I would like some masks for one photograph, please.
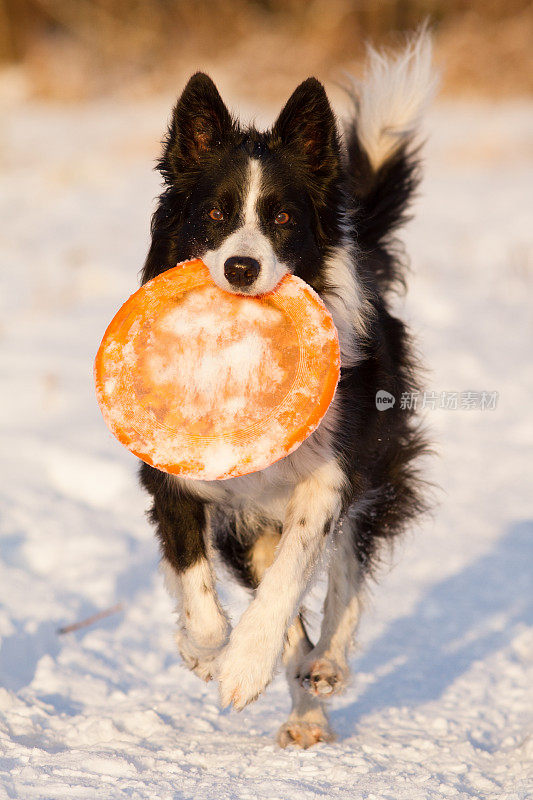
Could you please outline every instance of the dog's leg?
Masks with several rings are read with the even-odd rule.
[[[295,745],[305,749],[320,741],[332,741],[334,736],[329,726],[327,715],[324,706],[318,698],[309,694],[301,685],[300,666],[309,652],[314,648],[308,637],[301,616],[299,614],[288,630],[287,639],[283,657],[292,704],[291,712],[287,721],[280,727],[277,737],[278,744],[283,748],[289,745]]]
[[[218,599],[215,589],[215,580],[211,566],[206,558],[202,558],[186,569],[179,571],[164,557],[161,563],[167,589],[177,602],[178,626],[175,637],[179,652],[186,666],[203,680],[208,681],[214,677],[215,672],[214,667],[217,657],[228,638],[230,626]]]
[[[168,591],[177,602],[178,624],[176,639],[179,651],[187,667],[204,680],[212,679],[215,659],[226,642],[229,634],[229,624],[216,593],[214,573],[210,561],[209,523],[207,510],[202,500],[184,489],[169,484],[168,477],[144,464],[141,473],[141,479],[145,487],[152,493],[154,500],[151,517],[157,528],[163,555],[161,566]]]
[[[306,655],[314,648],[306,632],[302,617],[302,609],[300,612],[288,629],[286,642],[283,654],[286,676],[292,703],[291,713],[286,723],[280,727],[277,737],[278,744],[283,748],[289,745],[299,746],[305,749],[320,741],[332,741],[334,737],[329,727],[327,716],[323,705],[318,698],[312,696],[301,686],[299,667]],[[275,551],[280,541],[280,534],[276,530],[267,531],[255,541],[250,554],[250,562],[257,586],[275,557]]]
[[[339,515],[345,478],[336,461],[332,460],[321,465],[297,486],[289,502],[281,540],[272,564],[266,571],[258,587],[254,598],[234,630],[219,662],[220,695],[223,706],[232,704],[239,710],[257,697],[271,680],[278,660],[282,653],[287,630],[298,610],[300,603],[318,564],[333,524]]]
[[[324,612],[320,637],[315,647],[304,656],[299,666],[299,684],[313,696],[325,699],[343,690],[349,677],[348,654],[359,619],[361,602],[360,593],[363,578],[362,571],[354,551],[350,526],[355,524],[347,519],[335,538],[330,560],[328,578],[328,587],[324,605]]]

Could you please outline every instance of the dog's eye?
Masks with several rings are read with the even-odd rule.
[[[280,212],[276,215],[274,220],[276,224],[281,225],[285,224],[289,221],[290,217],[288,213],[286,212]]]
[[[209,213],[210,218],[215,221],[221,221],[225,218],[224,217],[223,213],[217,208],[213,208]]]

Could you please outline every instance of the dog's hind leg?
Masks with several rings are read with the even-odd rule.
[[[324,611],[320,637],[315,647],[304,655],[299,665],[299,683],[311,696],[325,699],[345,689],[349,675],[348,655],[359,619],[361,607],[361,589],[363,581],[362,570],[354,551],[351,526],[355,524],[353,520],[346,518],[341,530],[337,533],[331,555],[328,576],[328,587],[324,605]]]
[[[283,748],[289,745],[295,745],[305,749],[321,741],[333,741],[334,736],[329,726],[327,715],[323,704],[317,696],[312,696],[301,686],[300,665],[313,648],[312,642],[308,638],[300,613],[290,627],[287,636],[287,641],[283,656],[286,671],[286,675],[292,702],[292,709],[288,719],[279,729],[277,737],[278,744]]]
[[[306,633],[301,610],[288,630],[283,656],[283,660],[292,703],[292,709],[288,720],[280,727],[277,737],[278,744],[283,748],[292,745],[307,748],[320,741],[332,741],[334,737],[329,727],[327,716],[322,703],[318,698],[310,696],[300,683],[299,665],[308,653],[313,649],[313,645]],[[279,531],[267,529],[255,542],[250,552],[250,566],[257,585],[272,562],[281,537]]]

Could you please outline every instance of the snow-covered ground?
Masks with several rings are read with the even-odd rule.
[[[406,238],[414,259],[409,295],[398,304],[411,323],[429,370],[425,382],[428,391],[498,391],[497,410],[427,410],[438,454],[430,476],[438,484],[436,513],[398,546],[373,591],[353,658],[354,680],[349,692],[334,702],[332,717],[339,741],[307,751],[279,750],[272,740],[289,707],[283,678],[242,714],[220,713],[215,685],[204,685],[180,666],[172,641],[172,612],[159,575],[157,545],[144,515],[145,500],[136,486],[135,461],[107,432],[94,399],[91,362],[110,316],[134,288],[148,241],[148,221],[159,182],[151,169],[170,99],[128,106],[104,102],[72,109],[24,103],[3,108],[0,132],[0,255],[1,273],[0,372],[2,383],[0,618],[0,797],[27,800],[130,799],[271,800],[326,798],[417,800],[424,798],[496,798],[524,800],[533,796],[533,572],[532,407],[533,279],[533,106],[523,103],[494,106],[441,105],[430,116],[426,182]],[[56,628],[123,601],[124,611],[77,633],[59,636]],[[244,592],[224,589],[227,606],[235,616],[243,609]]]

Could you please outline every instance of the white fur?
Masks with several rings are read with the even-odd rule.
[[[326,289],[322,294],[322,299],[333,319],[338,333],[341,353],[341,362],[343,367],[354,366],[360,359],[360,346],[365,337],[368,324],[372,311],[365,289],[357,276],[355,266],[357,255],[352,241],[353,237],[346,224],[344,239],[325,260],[323,272]]]
[[[257,697],[271,680],[277,663],[281,655],[287,630],[297,612],[301,600],[316,570],[328,538],[324,533],[325,525],[338,517],[340,510],[340,494],[346,477],[334,459],[319,466],[306,480],[297,485],[289,502],[282,536],[274,562],[265,573],[254,598],[235,628],[218,664],[219,686],[222,706],[232,704],[239,710]]]
[[[260,194],[262,179],[261,163],[256,159],[251,158],[249,162],[249,167],[248,182],[243,211],[243,215],[244,227],[248,226],[252,228],[258,226],[259,221],[256,207]]]
[[[311,644],[306,635],[299,617],[297,617],[289,628],[283,658],[286,670],[286,675],[292,702],[292,709],[288,720],[279,730],[277,738],[278,744],[282,747],[292,744],[305,748],[309,747],[319,741],[330,741],[334,738],[328,723],[326,711],[320,699],[306,691],[302,686],[300,679],[300,665],[311,649]]]
[[[213,676],[213,662],[227,640],[229,633],[229,622],[220,604],[215,588],[214,575],[209,563],[206,559],[201,559],[183,572],[177,573],[167,559],[163,557],[160,567],[163,574],[167,591],[177,602],[177,611],[180,618],[176,638],[179,650],[187,666],[197,672],[202,678],[207,679]]]
[[[348,654],[360,618],[361,600],[362,571],[354,553],[352,527],[356,524],[354,519],[346,518],[337,534],[329,561],[328,578],[328,590],[325,599],[320,637],[315,647],[304,656],[299,666],[300,681],[312,695],[328,696],[345,688],[349,673],[348,662]]]
[[[250,158],[247,182],[245,189],[242,215],[243,225],[225,239],[219,249],[207,251],[202,258],[218,287],[230,292],[257,295],[264,294],[274,289],[288,269],[287,265],[279,261],[270,241],[261,230],[256,208],[261,188],[262,175],[261,164],[256,158]],[[244,290],[231,285],[224,276],[224,265],[227,259],[236,256],[244,256],[256,259],[261,265],[259,276],[253,284]]]
[[[378,169],[401,145],[413,139],[416,134],[422,115],[435,90],[436,80],[431,64],[432,50],[431,39],[424,27],[417,36],[412,39],[404,50],[397,53],[389,54],[369,48],[368,65],[364,82],[355,88],[358,98],[357,127],[359,139],[374,169]]]

